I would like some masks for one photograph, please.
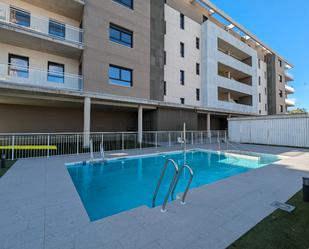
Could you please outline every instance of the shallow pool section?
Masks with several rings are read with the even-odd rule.
[[[167,159],[173,159],[179,165],[184,164],[184,156],[182,152],[173,152],[175,153],[157,154],[139,157],[130,157],[122,159],[114,159],[103,162],[105,163],[90,164],[80,163],[67,165],[69,173],[82,201],[91,221],[93,221],[134,208],[144,205],[151,207],[153,194],[164,164]],[[225,154],[201,150],[191,151],[186,153],[187,163],[194,172],[194,177],[190,188],[194,188],[258,168],[279,160],[278,156],[268,155],[238,156],[234,154]],[[169,167],[163,180],[157,200],[156,205],[161,205],[170,183],[173,173],[173,168]],[[189,176],[188,172],[184,171],[179,181],[176,193],[184,192]]]

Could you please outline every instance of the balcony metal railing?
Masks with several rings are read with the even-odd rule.
[[[295,106],[295,101],[291,99],[285,99],[285,102],[287,106]]]
[[[0,64],[0,81],[15,84],[19,84],[27,86],[32,86],[48,88],[56,89],[83,90],[83,80],[82,76],[71,74],[62,73],[44,70],[36,68],[24,67],[12,64]]]
[[[294,76],[288,72],[285,71],[285,75],[286,81],[293,81],[294,80]]]
[[[182,131],[152,131],[150,132],[143,132],[143,137],[141,145],[138,142],[138,132],[99,132],[87,134],[81,133],[53,133],[35,134],[31,133],[25,134],[0,134],[0,155],[5,154],[6,158],[14,160],[14,159],[35,157],[47,157],[61,155],[76,155],[84,153],[90,153],[89,148],[84,148],[83,143],[84,135],[91,138],[94,152],[100,152],[100,146],[102,143],[105,151],[109,151],[133,149],[153,148],[166,147],[164,148],[175,147],[180,150],[182,146],[177,139],[182,136]],[[227,131],[213,131],[186,131],[186,141],[188,145],[218,144],[223,140],[227,140]]]
[[[292,94],[296,91],[295,90],[293,87],[286,85],[285,85],[285,89],[288,94]]]
[[[4,4],[0,4],[0,23],[5,23],[11,25],[12,27],[21,29],[30,33],[43,35],[47,37],[52,38],[59,41],[62,41],[81,46],[83,45],[83,29],[69,25],[64,23],[58,22],[55,20],[44,17],[35,16],[24,11],[13,8],[8,5]],[[30,20],[29,24],[18,19],[17,17],[19,13],[25,14],[25,13],[30,15]],[[51,27],[53,24],[57,26],[53,33]]]

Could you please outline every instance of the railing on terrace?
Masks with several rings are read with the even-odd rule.
[[[100,152],[100,144],[103,144],[104,150],[109,151],[133,149],[168,147],[177,147],[181,148],[181,144],[178,141],[178,137],[181,137],[182,133],[181,131],[152,131],[150,132],[143,132],[143,140],[141,144],[138,141],[138,132],[98,132],[85,135],[84,133],[72,133],[28,134],[0,134],[0,155],[5,154],[8,159],[13,159],[37,157],[47,157],[61,155],[69,155],[89,153],[89,148],[84,148],[83,143],[84,136],[89,136],[93,143],[93,152]],[[217,144],[219,140],[227,139],[227,131],[187,131],[186,133],[187,145],[199,145],[215,143]]]
[[[83,80],[82,76],[77,75],[73,74],[62,73],[44,70],[36,68],[28,67],[24,67],[12,64],[0,64],[0,81],[17,84],[28,85],[42,87],[61,89],[79,90],[83,90]]]
[[[11,7],[7,4],[0,4],[0,22],[4,23],[9,24],[14,27],[19,28],[26,31],[44,35],[51,38],[72,43],[81,46],[83,45],[83,29],[69,25],[65,23],[60,22],[44,17],[35,16],[26,11],[20,10],[16,8]],[[24,17],[19,20],[18,16]]]

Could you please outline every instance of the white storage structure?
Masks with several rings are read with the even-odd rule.
[[[254,117],[232,118],[228,119],[229,135],[229,140],[232,142],[245,143],[260,144],[284,146],[298,147],[302,147],[309,148],[309,114],[300,114],[298,115],[280,115],[268,116]]]

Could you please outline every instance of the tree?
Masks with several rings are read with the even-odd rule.
[[[307,114],[308,113],[306,109],[304,108],[299,108],[292,110],[288,111],[289,114]]]

